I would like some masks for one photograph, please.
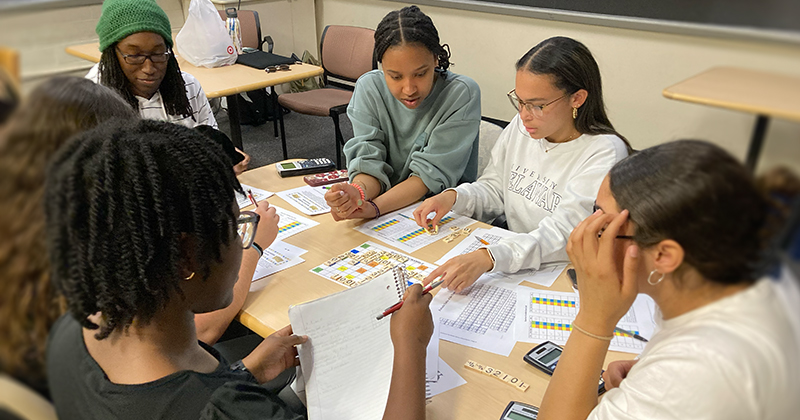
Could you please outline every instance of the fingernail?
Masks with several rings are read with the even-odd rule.
[[[339,195],[342,196],[345,194],[344,191],[339,191]]]
[[[628,248],[628,255],[633,258],[637,258],[639,253],[638,247],[634,245]]]
[[[602,209],[599,209],[595,211],[594,214],[595,215],[597,215],[601,213],[602,211]]]

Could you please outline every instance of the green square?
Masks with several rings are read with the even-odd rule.
[[[324,270],[323,269],[322,267],[317,267],[311,270],[314,271],[312,272],[318,273]]]

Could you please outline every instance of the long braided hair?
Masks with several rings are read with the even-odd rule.
[[[449,60],[450,56],[449,45],[440,43],[439,34],[431,19],[416,6],[409,6],[391,12],[385,16],[379,24],[375,32],[374,61],[382,62],[383,54],[391,47],[406,44],[417,43],[428,49],[437,59],[437,66],[440,76],[445,77],[445,73],[451,64]]]
[[[175,54],[170,54],[167,63],[166,73],[158,89],[161,94],[167,114],[175,116],[192,117],[193,111],[185,90],[185,84]],[[117,42],[102,51],[99,67],[99,76],[100,83],[113,89],[119,93],[134,109],[138,109],[139,105],[130,88],[130,82],[124,73],[115,52]]]
[[[100,329],[95,338],[103,339],[116,330],[125,330],[135,321],[144,325],[180,291],[182,253],[180,243],[187,236],[193,238],[189,252],[201,265],[196,270],[204,279],[208,279],[210,259],[221,260],[221,250],[236,237],[235,191],[243,191],[218,144],[189,129],[172,123],[142,120],[134,123],[112,123],[79,135],[64,147],[54,159],[48,173],[45,196],[47,227],[54,284],[66,297],[70,313],[87,329]],[[100,311],[104,321],[99,326],[86,317]]]

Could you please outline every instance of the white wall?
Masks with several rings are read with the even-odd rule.
[[[442,41],[451,45],[453,71],[470,76],[481,85],[483,115],[510,121],[515,112],[504,95],[514,86],[514,62],[539,41],[552,36],[569,36],[586,44],[596,57],[603,76],[606,103],[612,123],[639,149],[673,139],[692,137],[709,140],[721,145],[740,158],[744,159],[755,119],[753,115],[670,100],[660,95],[663,89],[714,66],[729,65],[773,71],[800,76],[800,47],[774,44],[723,40],[585,25],[426,6],[421,9],[432,18],[438,29]],[[374,28],[385,14],[406,4],[395,2],[371,0],[316,0],[317,33],[328,24],[342,24]],[[800,122],[773,120],[767,133],[759,168],[766,168],[779,163],[787,164],[800,173]],[[786,92],[799,100],[800,92]]]

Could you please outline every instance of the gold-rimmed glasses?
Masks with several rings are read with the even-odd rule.
[[[523,107],[530,113],[536,117],[539,118],[543,117],[545,108],[551,105],[569,95],[565,94],[560,97],[553,100],[545,104],[541,105],[534,105],[533,103],[524,101],[519,98],[516,94],[515,89],[510,90],[507,95],[507,96],[514,107],[519,113]]]

